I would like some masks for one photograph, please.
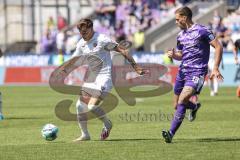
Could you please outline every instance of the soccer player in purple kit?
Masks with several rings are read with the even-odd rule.
[[[214,67],[212,72],[209,78],[215,77],[219,80],[223,80],[223,77],[219,71],[219,65],[221,61],[222,55],[222,46],[210,30],[206,27],[202,25],[197,24],[192,22],[192,12],[190,8],[185,6],[176,10],[175,13],[176,24],[181,30],[177,37],[177,50],[172,49],[171,51],[168,51],[168,56],[172,58],[177,60],[181,60],[181,64],[178,71],[174,88],[174,99],[176,104],[176,110],[171,125],[170,130],[163,130],[162,135],[166,143],[171,143],[174,136],[176,132],[180,126],[185,116],[186,109],[190,109],[189,121],[193,121],[196,117],[196,114],[201,105],[198,103],[195,104],[189,101],[190,97],[196,94],[199,94],[204,83],[205,76],[207,75],[208,69],[208,63],[210,51],[210,45],[215,48],[215,52]]]

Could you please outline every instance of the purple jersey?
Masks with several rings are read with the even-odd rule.
[[[207,70],[210,52],[210,44],[209,44],[215,37],[211,31],[206,27],[198,24],[193,24],[192,27],[186,30],[181,31],[178,35],[177,40],[177,50],[182,52],[182,62],[180,66],[180,69],[184,72],[193,72],[197,71],[202,72],[206,72]]]

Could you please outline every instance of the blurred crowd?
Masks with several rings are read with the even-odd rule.
[[[215,11],[213,18],[211,22],[209,22],[209,27],[212,29],[216,36],[222,44],[223,48],[225,52],[232,52],[234,42],[238,39],[240,39],[240,9],[237,10],[233,12],[229,12],[227,16],[225,17],[221,17],[217,11]]]
[[[98,0],[95,6],[95,12],[93,17],[94,25],[94,30],[107,35],[117,42],[124,40],[127,40],[133,42],[133,48],[137,51],[144,51],[143,45],[144,43],[144,34],[146,30],[162,23],[169,19],[169,17],[174,16],[175,9],[182,5],[189,2],[191,0],[119,0],[118,2],[111,0],[108,1],[104,0]],[[52,17],[49,17],[45,26],[45,30],[40,41],[40,53],[45,54],[53,53],[70,54],[75,50],[76,44],[81,37],[75,25],[68,25],[66,18],[59,13],[57,20]],[[240,38],[240,9],[233,12],[229,12],[226,17],[221,17],[216,11],[211,22],[209,22],[209,26],[214,32],[223,45],[225,51],[232,51],[233,43]]]
[[[144,36],[144,32],[150,28],[169,19],[170,16],[174,16],[174,12],[176,8],[183,4],[187,3],[191,0],[120,0],[116,1],[110,0],[109,1],[103,0],[98,0],[95,5],[94,26],[95,31],[105,34],[109,36],[118,43],[122,40],[128,40],[133,42],[133,46],[134,50],[139,51],[143,51]],[[40,52],[44,54],[55,53],[67,54],[71,54],[74,50],[78,41],[81,37],[75,27],[68,24],[66,19],[60,13],[56,21],[53,17],[49,17],[45,29],[45,31],[40,41]]]
[[[98,0],[95,6],[95,12],[93,17],[94,25],[94,30],[107,35],[117,42],[124,40],[128,40],[133,42],[133,49],[137,51],[143,51],[144,37],[145,31],[158,25],[168,20],[170,16],[174,16],[175,9],[182,5],[189,2],[191,0],[120,0],[116,1],[110,0],[109,1],[103,0]],[[81,37],[75,25],[68,25],[66,18],[59,13],[57,20],[52,17],[49,17],[45,25],[45,30],[40,41],[40,53],[45,54],[53,53],[70,54],[75,50],[76,44]],[[223,45],[225,51],[232,51],[233,43],[240,38],[240,9],[233,12],[229,12],[226,17],[221,17],[216,11],[211,22],[209,22],[209,26],[214,32]]]

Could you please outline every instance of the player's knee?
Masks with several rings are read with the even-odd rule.
[[[88,104],[87,108],[91,111],[92,110],[98,107],[97,106],[97,105],[92,104]]]
[[[178,100],[177,104],[188,104],[189,98],[187,97],[180,97]]]
[[[77,115],[78,121],[87,121],[87,116],[86,112],[88,111],[87,106],[83,101],[82,103],[79,99],[76,104],[77,111]]]
[[[87,112],[87,106],[83,101],[82,103],[79,99],[76,104],[77,112],[78,113]]]
[[[178,113],[179,114],[175,114],[174,117],[175,121],[177,121],[182,122],[185,117],[185,113],[182,114]]]
[[[184,105],[188,104],[189,100],[189,99],[195,92],[195,90],[191,87],[184,87],[184,88],[180,95],[178,100],[178,104],[186,104]]]

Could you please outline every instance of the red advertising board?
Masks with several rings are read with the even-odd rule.
[[[6,70],[5,75],[4,84],[23,84],[25,85],[32,84],[30,85],[35,84],[41,85],[48,84],[49,79],[52,72],[56,67],[52,66],[48,66],[50,67],[7,67]],[[86,67],[79,67],[71,73],[65,81],[66,83],[70,83],[79,84],[83,82],[86,71]]]
[[[5,81],[4,79],[5,84],[14,83],[40,83],[41,78],[40,67],[7,67],[5,73]]]
[[[5,75],[4,84],[20,84],[29,85],[27,84],[47,85],[49,80],[49,78],[52,72],[56,67],[54,66],[49,66],[45,67],[7,67],[6,70]],[[83,81],[87,71],[87,67],[79,67],[70,74],[65,81],[65,83],[70,84],[81,84]],[[159,76],[159,80],[163,80],[165,81],[173,84],[175,80],[177,72],[177,66],[170,66],[165,74],[161,76]],[[122,78],[127,79],[132,76],[134,77],[134,72],[129,71],[129,67],[119,66],[114,66],[114,72],[115,70],[114,76],[115,74],[119,75],[116,77],[123,76]],[[121,82],[121,77],[120,79],[116,80]],[[160,69],[162,68],[157,68]]]

